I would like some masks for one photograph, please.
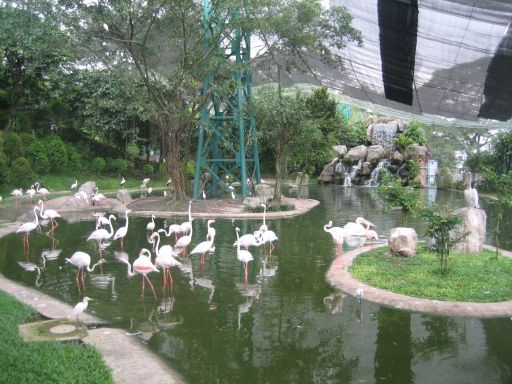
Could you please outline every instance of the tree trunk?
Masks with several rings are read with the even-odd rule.
[[[281,203],[282,187],[282,155],[283,157],[282,148],[282,144],[281,140],[278,140],[277,146],[275,167],[276,177],[276,181],[274,195],[274,201],[280,204]]]
[[[186,181],[183,174],[183,169],[181,156],[180,151],[180,147],[179,134],[174,130],[172,130],[167,133],[168,141],[168,167],[169,173],[173,183],[172,187],[174,188],[176,195],[176,200],[183,200],[187,197],[186,194]]]

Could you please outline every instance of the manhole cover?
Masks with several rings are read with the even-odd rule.
[[[62,325],[58,325],[51,328],[49,329],[50,333],[55,334],[64,334],[72,332],[76,330],[76,326],[68,324],[64,324]]]

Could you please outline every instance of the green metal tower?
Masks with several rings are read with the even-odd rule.
[[[239,196],[244,200],[249,194],[251,186],[261,182],[255,121],[252,111],[252,75],[249,63],[250,57],[250,32],[237,29],[229,39],[226,45],[214,47],[226,51],[226,59],[235,64],[231,79],[218,79],[211,74],[204,79],[203,94],[211,93],[211,101],[202,109],[199,131],[193,194],[194,199],[199,198],[204,192],[207,196],[218,197],[229,191],[229,184],[240,185]],[[208,36],[217,23],[215,10],[210,8],[209,0],[204,0],[205,32]],[[220,81],[224,86],[214,88],[223,89],[223,93],[211,91]],[[206,45],[205,49],[212,48]]]

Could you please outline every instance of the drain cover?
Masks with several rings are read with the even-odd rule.
[[[49,332],[53,334],[64,334],[75,331],[76,330],[76,326],[68,324],[64,324],[62,325],[58,325],[51,328],[50,328]]]

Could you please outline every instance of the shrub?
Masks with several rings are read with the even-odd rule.
[[[106,163],[104,159],[100,157],[96,157],[92,162],[91,164],[91,168],[94,173],[98,175],[101,175],[104,171],[106,167]]]
[[[72,171],[72,172],[79,173],[81,172],[83,168],[82,161],[82,157],[78,150],[73,146],[68,144],[67,148],[68,160],[68,169]]]
[[[154,167],[150,164],[144,164],[143,166],[143,170],[144,174],[149,175],[153,175],[154,171]]]
[[[23,145],[20,137],[17,133],[11,132],[7,134],[4,140],[3,145],[4,152],[7,157],[9,163],[12,163],[13,160],[24,156]]]
[[[8,176],[8,161],[7,157],[3,151],[1,147],[0,148],[0,183],[2,183],[6,181]]]
[[[413,188],[403,186],[400,179],[392,176],[387,173],[383,174],[383,175],[377,191],[384,202],[386,208],[397,206],[401,207],[402,211],[407,214],[412,213],[419,207],[421,203],[418,199],[419,195],[419,191]]]
[[[482,173],[484,170],[484,168],[492,166],[494,160],[493,155],[489,152],[479,152],[481,153],[476,153],[469,155],[465,162],[465,167],[469,169],[473,174]]]
[[[425,133],[422,126],[420,122],[416,121],[411,121],[407,130],[400,135],[401,137],[404,136],[411,139],[413,143],[417,143],[420,145],[425,145],[427,141],[426,138]]]
[[[33,182],[34,176],[29,162],[26,158],[22,157],[17,157],[11,164],[9,171],[8,179],[10,184],[14,186],[24,186],[29,185]]]
[[[25,157],[30,160],[35,164],[39,155],[43,154],[47,157],[47,149],[43,142],[39,140],[34,140],[30,145],[25,147]]]
[[[47,138],[47,155],[50,162],[50,167],[53,172],[57,171],[62,168],[67,166],[67,156],[66,145],[59,136],[54,135]]]
[[[118,175],[122,175],[126,173],[128,167],[127,162],[123,159],[119,158],[112,161],[111,170],[114,173]]]
[[[45,152],[36,152],[35,154],[35,158],[32,159],[33,167],[35,171],[39,174],[47,174],[50,170],[50,162]]]
[[[414,144],[414,140],[412,138],[408,137],[403,134],[394,139],[395,144],[401,153],[405,153],[404,152],[410,145]]]

